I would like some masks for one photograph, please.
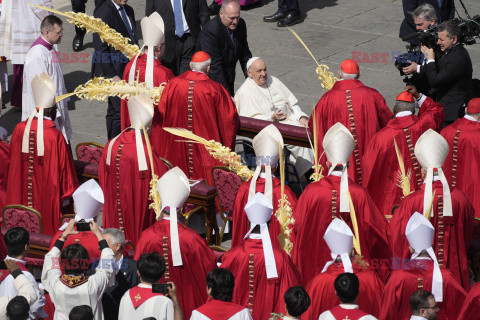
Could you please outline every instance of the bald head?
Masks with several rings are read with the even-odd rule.
[[[235,30],[239,22],[240,16],[240,5],[238,0],[224,0],[221,5],[219,14],[222,24],[228,29],[232,31]]]

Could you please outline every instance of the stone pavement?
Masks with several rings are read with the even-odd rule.
[[[326,64],[336,74],[342,59],[352,58],[352,52],[360,53],[366,62],[360,64],[362,75],[361,80],[367,85],[376,88],[386,99],[388,105],[392,106],[396,95],[403,89],[404,85],[392,62],[392,56],[398,52],[405,52],[405,45],[398,37],[398,30],[403,17],[402,0],[300,0],[300,7],[305,18],[304,22],[293,27],[306,43],[321,64]],[[253,55],[262,57],[266,61],[269,74],[276,76],[285,83],[300,101],[299,105],[308,114],[324,92],[315,73],[315,62],[286,28],[277,28],[275,24],[264,23],[261,17],[276,12],[277,1],[263,0],[263,5],[245,9],[241,14],[247,23],[249,44]],[[70,116],[74,133],[72,140],[73,146],[82,141],[95,141],[103,144],[107,143],[105,119],[107,103],[95,101],[83,101],[73,98],[69,104]],[[72,91],[75,87],[89,80],[93,47],[91,35],[86,35],[84,54],[88,52],[88,58],[84,59],[80,55],[80,62],[74,63],[64,62],[62,66],[68,91]],[[0,126],[6,127],[10,135],[20,119],[21,111],[17,108],[12,109],[9,104],[9,92],[3,96],[8,108],[0,119]],[[74,35],[74,27],[65,21],[65,34],[58,49],[71,57],[72,52],[71,46]],[[480,67],[480,45],[467,46],[474,65],[474,77],[478,77],[478,71]],[[130,0],[129,4],[135,9],[137,24],[144,15],[145,0]],[[471,16],[480,14],[480,0],[464,0]],[[70,2],[66,0],[53,0],[55,8],[65,11],[71,10]],[[244,80],[238,67],[236,85],[237,89]],[[94,1],[90,0],[87,5],[87,13],[92,14]],[[465,18],[465,14],[458,1],[455,0],[459,14]],[[375,54],[386,58],[374,63]],[[12,80],[10,64],[10,84]]]

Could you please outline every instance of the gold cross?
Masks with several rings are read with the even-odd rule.
[[[135,297],[136,302],[138,302],[141,298],[140,294],[137,294]]]
[[[350,320],[347,315],[346,318],[342,319],[345,320]]]

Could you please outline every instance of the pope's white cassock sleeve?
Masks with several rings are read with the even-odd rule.
[[[55,50],[50,51],[42,45],[34,45],[28,52],[25,61],[23,77],[22,108],[22,121],[26,121],[36,107],[33,95],[31,84],[32,79],[37,75],[45,71],[50,77],[56,89],[56,95],[57,97],[67,93],[64,81],[63,73]],[[67,141],[67,142],[71,139],[72,131],[68,111],[67,102],[71,99],[67,98],[58,103],[57,117],[55,121],[55,125],[62,133]]]
[[[73,288],[68,287],[59,280],[62,274],[60,267],[60,255],[61,251],[55,246],[46,254],[42,274],[42,283],[45,289],[50,293],[50,297],[55,306],[54,320],[68,320],[68,316],[72,308],[79,305],[88,305],[92,308],[95,320],[104,320],[101,298],[108,286],[111,277],[115,277],[114,270],[114,252],[108,247],[101,250],[101,258],[95,273],[89,277],[87,282]]]
[[[251,314],[247,308],[246,308],[242,310],[233,315],[232,317],[228,318],[228,320],[252,320]],[[207,317],[201,313],[196,310],[195,309],[192,313],[190,320],[214,320],[216,319],[211,319]]]
[[[18,295],[25,297],[30,306],[37,299],[37,295],[32,283],[24,274],[20,274],[15,278],[14,283],[15,289],[18,293]],[[11,296],[4,295],[0,297],[0,319],[7,319],[6,313],[6,309],[8,304],[10,300],[14,298],[17,295]]]
[[[130,290],[128,290],[123,296],[120,303],[119,314],[119,320],[139,320],[151,317],[158,319],[174,320],[174,309],[173,302],[168,298],[164,296],[155,296],[149,299],[143,303],[135,309],[131,300],[130,295]],[[147,288],[151,288],[151,286],[140,284],[139,283],[139,287]]]

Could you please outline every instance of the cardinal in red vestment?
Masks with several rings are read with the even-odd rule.
[[[126,239],[130,240],[135,246],[138,242],[141,232],[151,226],[155,220],[154,211],[148,207],[150,203],[148,199],[152,175],[151,164],[153,164],[155,174],[160,177],[166,172],[167,168],[158,157],[154,156],[149,160],[145,138],[142,133],[142,123],[146,129],[150,127],[154,112],[152,103],[147,96],[142,94],[129,100],[129,108],[136,111],[130,113],[130,119],[132,126],[113,139],[108,142],[104,150],[99,167],[99,179],[105,198],[103,209],[103,227],[108,228],[116,228],[124,231]]]
[[[395,212],[390,222],[391,230],[391,239],[393,256],[405,259],[409,257],[408,243],[405,238],[405,227],[413,212],[424,212],[435,227],[436,232],[433,247],[441,267],[445,267],[452,271],[456,278],[467,291],[470,285],[466,252],[469,245],[472,232],[474,216],[474,210],[463,193],[458,189],[450,190],[442,170],[442,165],[448,153],[448,144],[444,138],[433,130],[429,129],[418,140],[415,149],[415,154],[422,168],[423,174],[426,178],[420,189],[406,197]]]
[[[157,221],[149,228],[143,231],[136,249],[135,260],[145,253],[157,252],[163,256],[166,267],[165,275],[160,282],[164,283],[170,281],[176,284],[179,294],[179,300],[183,313],[184,319],[190,319],[192,311],[205,303],[207,299],[206,284],[206,276],[212,270],[217,268],[215,255],[205,242],[196,232],[177,221],[176,214],[190,194],[190,189],[188,178],[179,168],[175,167],[167,172],[158,182],[157,188],[161,201],[161,208],[158,214]]]
[[[37,110],[34,111],[27,121],[20,122],[16,127],[11,138],[10,149],[10,162],[7,195],[7,204],[22,204],[33,208],[39,211],[42,217],[44,234],[54,235],[60,226],[61,208],[62,204],[69,201],[73,193],[78,186],[78,182],[71,153],[63,135],[55,126],[54,121],[56,115],[55,96],[55,89],[51,80],[45,72],[34,77],[32,81],[32,88],[39,115],[35,117]]]
[[[480,159],[480,98],[474,98],[469,103],[466,109],[467,114],[442,130],[441,134],[447,141],[449,145],[449,152],[444,164],[444,173],[448,181],[453,188],[457,188],[463,192],[474,208],[476,218],[480,218],[480,162],[477,160]]]
[[[354,210],[358,227],[358,237],[363,258],[368,262],[375,258],[378,265],[377,271],[384,282],[389,272],[391,253],[389,246],[389,226],[384,216],[377,208],[365,189],[348,178],[347,170],[348,162],[355,143],[351,134],[342,124],[338,123],[326,133],[323,145],[328,162],[329,175],[319,181],[309,184],[300,197],[294,215],[295,222],[293,229],[295,240],[292,252],[292,259],[302,275],[303,283],[308,283],[316,274],[320,273],[326,262],[330,260],[330,250],[322,237],[333,218],[337,217],[343,219],[353,231],[352,216]],[[354,207],[350,207],[348,194],[349,192]]]
[[[0,140],[0,164],[1,162],[0,171],[0,208],[2,208],[6,205],[7,199],[7,188],[8,176],[10,160],[10,149],[9,145],[4,142]]]
[[[350,158],[349,175],[354,182],[362,184],[362,173],[361,159],[368,143],[377,131],[384,127],[392,118],[392,113],[386,104],[385,100],[377,90],[366,86],[359,80],[360,72],[358,64],[350,59],[343,61],[340,67],[339,73],[341,80],[336,82],[330,91],[324,94],[317,104],[309,121],[309,127],[314,129],[313,122],[315,119],[316,125],[318,146],[321,146],[325,134],[335,123],[340,122],[351,131],[355,141],[355,149]],[[325,168],[326,163],[324,159],[319,159],[319,163]],[[322,155],[322,150],[319,150],[318,154]]]
[[[412,255],[411,260],[395,257],[391,268],[395,269],[391,274],[385,287],[381,307],[380,320],[406,320],[410,319],[411,313],[409,306],[409,300],[411,295],[416,291],[420,289],[432,292],[437,303],[440,308],[438,315],[438,320],[444,320],[467,319],[458,317],[460,307],[463,303],[465,299],[466,293],[451,271],[440,267],[438,258],[433,251],[432,245],[435,231],[433,225],[422,215],[415,211],[409,220],[405,230],[405,236],[409,243],[409,251]]]
[[[233,150],[235,142],[239,121],[235,105],[227,91],[218,83],[208,78],[207,74],[209,69],[211,59],[206,53],[199,51],[194,55],[190,66],[193,71],[188,71],[170,81],[164,89],[159,106],[161,126],[166,127],[186,128],[195,134],[209,140],[214,140]],[[157,137],[161,144],[157,151],[158,155],[170,161],[173,165],[177,166],[185,172],[190,179],[206,179],[210,185],[214,185],[211,171],[214,166],[223,165],[210,156],[209,152],[201,144],[179,142],[177,137],[163,130]]]
[[[325,233],[324,238],[331,251],[331,255],[335,260],[326,263],[323,271],[315,276],[307,285],[306,289],[312,300],[311,307],[303,314],[302,319],[317,320],[322,313],[338,305],[341,302],[333,289],[335,280],[341,273],[354,273],[357,277],[360,284],[359,295],[357,299],[357,303],[360,309],[376,317],[379,315],[381,297],[383,293],[384,285],[376,273],[368,269],[368,265],[358,257],[351,259],[353,255],[353,234],[351,230],[345,222],[335,217]]]
[[[404,164],[405,175],[410,178],[409,190],[412,192],[418,189],[422,183],[421,169],[414,154],[414,145],[422,133],[429,129],[436,129],[438,125],[442,126],[444,114],[442,105],[437,103],[432,99],[413,90],[420,106],[419,116],[414,115],[416,102],[414,96],[408,92],[403,92],[397,96],[394,108],[394,119],[390,120],[386,126],[374,135],[368,144],[362,159],[363,169],[363,185],[368,191],[380,211],[385,215],[392,215],[392,208],[399,205],[404,196],[401,186],[401,171],[395,145],[396,144]]]
[[[235,286],[233,298],[233,302],[245,306],[251,310],[253,319],[268,319],[271,313],[279,313],[286,314],[284,296],[285,292],[291,287],[301,285],[300,275],[288,254],[275,244],[270,238],[267,224],[272,214],[273,206],[267,196],[261,193],[256,193],[248,202],[244,210],[252,226],[245,236],[246,240],[223,255],[221,267],[228,269],[233,273],[235,280]]]
[[[140,53],[136,56],[126,65],[122,79],[130,83],[136,80],[141,83],[145,82],[147,87],[152,89],[166,83],[174,77],[172,71],[161,64],[160,60],[165,50],[164,22],[160,15],[156,11],[149,16],[143,18],[141,22],[144,53]],[[121,127],[122,131],[130,126],[130,121],[127,100],[121,100]],[[155,138],[157,134],[155,131],[160,129],[155,126],[160,122],[157,106],[155,106],[155,109],[150,136],[151,136],[151,144],[156,143]]]
[[[480,320],[480,283],[475,283],[477,284],[473,285],[467,295],[462,308],[459,314],[458,319]]]
[[[231,246],[234,247],[243,242],[243,237],[250,228],[248,219],[244,209],[249,199],[257,192],[263,193],[271,200],[273,207],[273,212],[277,211],[281,197],[281,184],[280,180],[271,174],[278,168],[279,145],[283,148],[284,143],[281,134],[274,125],[269,125],[260,131],[253,140],[253,144],[258,174],[242,184],[237,193],[232,219],[233,225]],[[279,245],[278,236],[282,230],[278,221],[275,217],[271,222],[269,228],[270,235],[273,242]],[[284,191],[293,211],[297,201],[297,197],[289,187],[286,185]]]

